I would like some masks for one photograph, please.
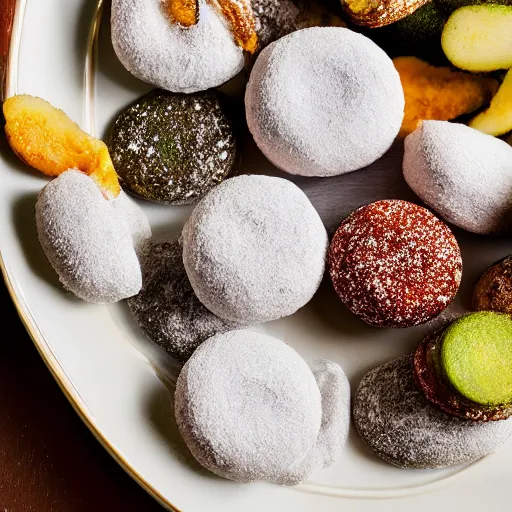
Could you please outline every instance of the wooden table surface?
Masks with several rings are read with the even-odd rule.
[[[11,301],[5,286],[0,280],[0,316],[2,327],[0,338],[0,512],[160,512],[164,510],[123,471],[90,433],[69,404],[44,364],[23,326]]]

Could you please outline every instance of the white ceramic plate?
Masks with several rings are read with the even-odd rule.
[[[352,431],[340,461],[302,485],[290,489],[264,483],[238,484],[217,478],[201,469],[190,457],[174,426],[171,397],[176,368],[166,355],[151,346],[130,319],[125,303],[109,306],[87,304],[64,292],[38,245],[33,214],[36,195],[47,180],[24,166],[3,146],[0,194],[0,245],[4,276],[23,320],[45,362],[82,419],[117,461],[145,488],[170,509],[189,511],[231,512],[280,511],[395,511],[406,510],[429,511],[435,508],[464,507],[471,511],[477,502],[489,508],[504,509],[512,479],[512,446],[468,468],[433,471],[401,470],[379,461]],[[94,0],[18,0],[9,73],[8,94],[25,93],[41,96],[64,110],[87,130],[102,137],[117,111],[150,88],[129,75],[115,57],[109,37],[108,4],[102,18]],[[292,317],[262,326],[258,329],[286,340],[308,359],[323,356],[341,363],[355,389],[364,372],[378,364],[411,351],[432,326],[401,330],[373,329],[360,322],[344,309],[326,280],[312,302]],[[294,180],[305,190],[331,232],[343,216],[358,205],[382,198],[414,198],[400,175],[402,149],[399,143],[380,162],[368,169],[338,178]],[[445,317],[464,311],[474,280],[488,264],[512,252],[511,240],[473,236],[456,231],[463,253],[465,269],[460,294]],[[168,207],[143,203],[157,237],[176,238],[191,207]],[[264,159],[247,136],[244,171],[280,174]],[[98,60],[94,56],[94,34],[99,25]],[[240,90],[243,78],[231,86]]]

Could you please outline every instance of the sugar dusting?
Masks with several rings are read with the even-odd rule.
[[[357,210],[341,223],[332,240],[329,253],[330,274],[337,293],[350,310],[371,325],[393,327],[405,327],[423,323],[442,312],[454,298],[461,280],[462,262],[457,241],[447,226],[426,209],[403,200],[386,200],[372,203]]]
[[[387,363],[372,370],[364,376],[356,393],[353,409],[354,424],[359,434],[375,452],[378,456],[397,466],[405,468],[430,469],[448,467],[473,462],[497,450],[512,436],[512,419],[487,423],[462,420],[448,415],[429,403],[421,392],[416,388],[413,377],[412,356],[409,355]]]
[[[314,375],[305,362],[293,349],[281,341],[264,334],[241,330],[215,336],[201,345],[185,365],[178,379],[175,396],[175,413],[180,432],[195,458],[206,468],[222,477],[243,482],[264,480],[284,485],[293,485],[307,478],[311,471],[332,463],[339,455],[346,438],[349,420],[349,391],[346,377],[339,366],[329,361],[320,362]]]
[[[275,319],[290,315],[309,301],[317,290],[323,276],[328,238],[321,219],[303,192],[289,181],[279,178],[255,175],[245,175],[228,179],[214,189],[199,202],[183,229],[184,262],[188,277],[200,301],[212,312],[224,319],[246,325]]]
[[[290,482],[299,483],[305,480],[314,472],[332,465],[340,456],[348,435],[350,423],[350,386],[348,380],[341,367],[334,362],[324,359],[319,359],[314,363],[312,370],[320,390],[322,398],[322,421],[319,433],[315,444],[289,477]]]
[[[171,204],[183,204],[196,202],[208,191],[236,170],[237,159],[237,143],[234,124],[228,113],[225,97],[214,91],[210,91],[193,94],[175,94],[162,91],[152,91],[121,112],[115,121],[109,143],[109,148],[114,165],[123,185],[133,193],[149,200]]]
[[[260,47],[265,47],[270,43],[292,32],[301,28],[301,10],[298,5],[298,2],[291,0],[251,0],[252,7],[256,22],[256,29],[259,39]]]
[[[404,178],[418,196],[449,222],[474,233],[486,234],[505,229],[510,230],[512,202],[512,149],[506,142],[463,125],[444,121],[424,121],[421,126],[405,139],[405,150],[403,164]]]
[[[119,59],[130,72],[140,79],[154,85],[173,92],[195,92],[219,86],[237,74],[243,67],[244,59],[242,50],[236,45],[229,27],[218,11],[203,0],[199,0],[200,17],[197,24],[188,28],[184,28],[170,21],[164,10],[161,0],[112,0],[111,22],[113,46]]]
[[[332,176],[346,173],[369,165],[386,152],[398,133],[403,116],[404,98],[399,76],[390,59],[377,45],[364,36],[340,27],[307,28],[291,33],[266,47],[259,56],[252,70],[245,97],[246,113],[249,128],[258,146],[272,163],[289,173],[309,176]]]
[[[109,303],[118,301],[136,294],[140,290],[142,282],[141,270],[134,246],[134,233],[138,228],[132,229],[131,223],[126,219],[117,215],[111,201],[106,200],[93,180],[79,171],[69,170],[51,181],[40,192],[36,205],[36,220],[38,235],[41,245],[49,261],[57,273],[64,287],[85,301],[99,303]]]
[[[180,242],[154,241],[148,248],[142,262],[143,283],[141,291],[127,301],[132,315],[148,338],[161,347],[182,363],[186,362],[199,345],[213,335],[235,329],[234,325],[220,319],[204,307],[197,298],[186,275],[182,257],[182,246]]]
[[[145,251],[146,247],[152,236],[152,231],[148,219],[143,211],[136,202],[122,190],[119,195],[111,201],[112,206],[115,211],[118,218],[126,222],[132,235],[133,244],[138,257],[141,258]]]

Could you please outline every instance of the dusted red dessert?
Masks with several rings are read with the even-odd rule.
[[[328,261],[331,278],[335,289],[341,299],[350,310],[370,325],[381,327],[407,327],[424,323],[441,313],[453,299],[460,283],[462,268],[460,251],[454,235],[444,223],[423,207],[401,200],[383,200],[361,207],[348,216],[340,225],[331,242]]]

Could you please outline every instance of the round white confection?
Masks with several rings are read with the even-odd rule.
[[[92,179],[79,171],[69,170],[48,183],[40,192],[36,205],[36,221],[39,240],[49,261],[57,273],[64,287],[85,301],[99,303],[109,303],[118,301],[136,294],[140,290],[142,283],[141,271],[134,245],[134,241],[130,221],[117,215],[118,210],[112,206],[112,202],[104,198],[99,188]]]
[[[283,342],[266,335],[245,330],[241,330],[214,336],[200,346],[185,365],[178,378],[175,396],[175,415],[181,433],[194,458],[207,469],[222,477],[243,482],[262,480],[283,484],[295,483],[296,468],[316,443],[322,422],[321,395],[313,374],[303,359],[291,348]]]
[[[237,74],[242,69],[244,62],[243,52],[236,44],[229,27],[218,11],[203,0],[199,0],[199,22],[190,28],[185,28],[171,21],[161,0],[113,0],[111,19],[112,42],[116,53],[120,61],[132,74],[144,81],[169,91],[189,93],[204,90],[221,85]]]
[[[444,121],[424,121],[413,133],[406,137],[403,170],[405,179],[414,192],[427,204],[448,221],[461,228],[476,233],[483,234],[495,232],[507,227],[512,206],[512,149],[506,142],[463,125]]]
[[[252,70],[245,97],[247,123],[258,146],[271,162],[289,173],[307,176],[331,176],[343,174],[367,166],[382,156],[389,148],[399,131],[404,111],[404,97],[398,73],[389,57],[375,44],[367,38],[348,29],[337,27],[315,27],[294,32],[272,43],[261,52]]]
[[[312,369],[322,397],[322,424],[315,444],[300,464],[295,465],[294,471],[289,474],[287,484],[293,485],[305,480],[314,472],[331,465],[339,458],[348,436],[350,421],[350,386],[348,380],[341,367],[334,362],[324,359],[319,359]]]
[[[354,423],[359,434],[379,457],[399,467],[407,468],[428,469],[440,468],[470,463],[494,452],[508,440],[512,433],[512,419],[500,421],[480,422],[461,419],[449,415],[431,404],[418,389],[414,382],[412,356],[406,356],[375,368],[364,376],[356,393],[353,408]]]
[[[197,205],[183,230],[183,258],[186,271],[197,297],[211,311],[223,319],[245,325],[277,319],[292,314],[309,301],[317,290],[323,276],[328,239],[326,231],[319,216],[303,192],[288,180],[258,175],[246,175],[228,179],[210,192]]]
[[[133,198],[129,197],[123,190],[117,197],[111,200],[118,219],[126,222],[131,233],[135,250],[139,258],[142,256],[152,236],[152,231],[148,219],[143,211]]]

